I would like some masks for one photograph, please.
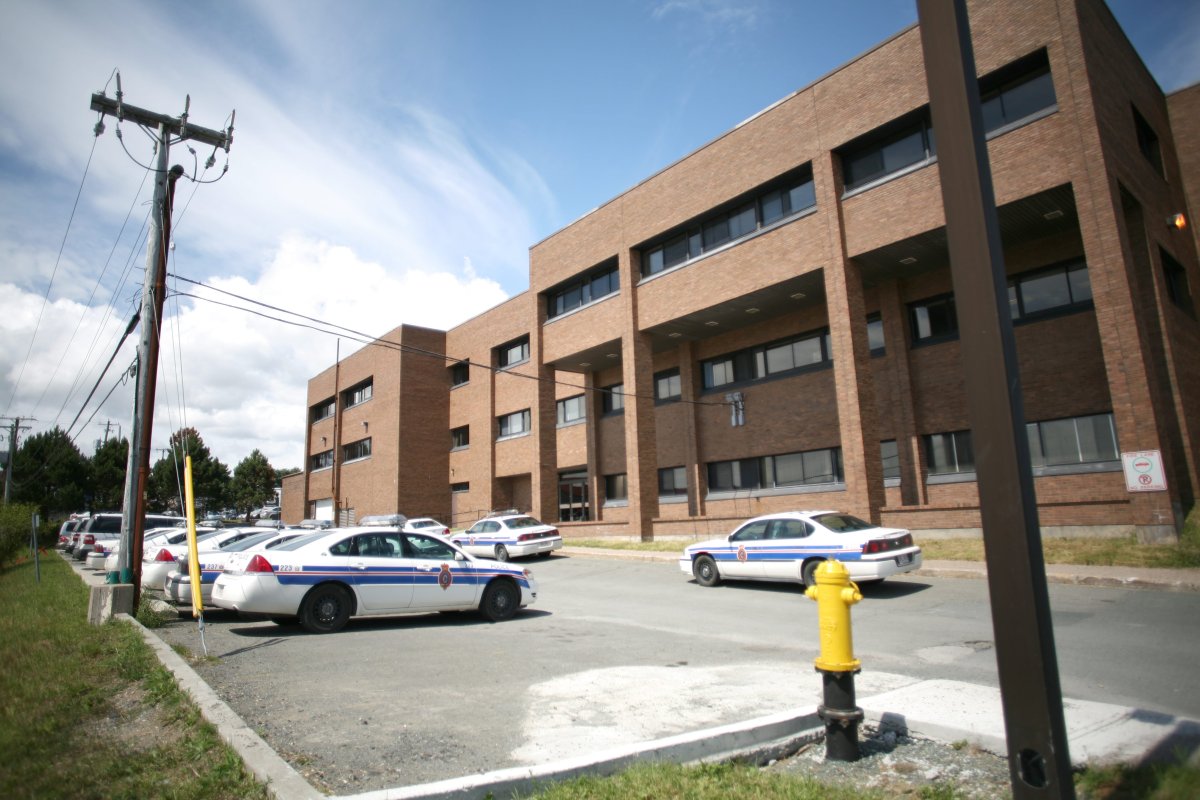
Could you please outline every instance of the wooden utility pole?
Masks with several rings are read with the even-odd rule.
[[[13,470],[13,464],[18,447],[19,434],[22,430],[29,431],[31,426],[21,426],[21,417],[13,417],[9,433],[9,445],[7,461],[5,468],[4,493],[3,498],[6,505],[10,500]],[[28,419],[25,421],[34,421]]]
[[[94,93],[90,101],[92,110],[157,131],[157,159],[155,167],[155,189],[147,247],[146,264],[141,316],[141,337],[138,354],[138,373],[123,512],[119,582],[133,584],[133,609],[137,608],[139,601],[146,490],[149,467],[158,358],[158,346],[162,317],[170,236],[170,223],[175,181],[184,174],[179,165],[167,169],[171,141],[195,140],[228,151],[232,141],[232,124],[222,132],[190,124],[188,120],[189,97],[183,114],[177,118],[125,104],[118,75],[116,100]]]

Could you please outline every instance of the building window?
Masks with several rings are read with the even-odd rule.
[[[343,463],[368,458],[371,454],[371,439],[369,437],[343,446]]]
[[[979,84],[982,116],[985,133],[989,134],[1033,120],[1056,108],[1056,98],[1047,54],[1044,49],[1016,61],[980,79]]]
[[[884,480],[897,479],[901,477],[898,447],[896,440],[886,440],[881,443],[882,472]]]
[[[469,482],[462,482],[458,483],[452,483],[450,486],[451,493],[465,493],[470,491],[470,486]]]
[[[547,317],[551,319],[615,293],[619,290],[619,276],[616,260],[614,259],[602,266],[570,282],[547,293]]]
[[[667,402],[679,400],[681,396],[681,381],[678,367],[655,373],[654,377],[656,402]]]
[[[885,340],[884,329],[882,319],[879,313],[868,315],[867,322],[867,328],[869,349],[872,356],[879,356],[885,354]]]
[[[1026,425],[1032,467],[1048,467],[1113,462],[1118,460],[1117,438],[1112,413],[1030,423]]]
[[[373,394],[373,383],[370,378],[342,392],[344,408],[349,408],[363,403],[372,398]]]
[[[469,362],[465,361],[460,361],[450,367],[450,378],[451,388],[453,388],[467,384],[469,381]]]
[[[928,471],[930,475],[938,475],[968,473],[974,473],[975,468],[970,430],[957,432],[934,434],[925,436]]]
[[[616,384],[602,388],[602,412],[606,415],[623,413],[625,405],[623,388],[623,384]]]
[[[1132,112],[1138,149],[1161,177],[1164,173],[1161,150],[1159,139],[1154,130],[1136,108],[1132,108]]]
[[[1011,317],[1015,321],[1041,317],[1055,313],[1065,313],[1091,307],[1092,295],[1087,267],[1082,260],[1025,273],[1011,278],[1008,285],[1008,295]]]
[[[497,362],[500,368],[511,367],[529,360],[530,354],[529,337],[528,335],[496,348]]]
[[[627,486],[627,474],[622,473],[604,476],[605,488],[605,499],[610,502],[615,501],[625,501],[628,499]]]
[[[815,206],[815,192],[810,164],[762,187],[732,204],[693,222],[642,247],[642,276],[650,276],[679,265]]]
[[[469,425],[455,428],[450,431],[451,437],[451,450],[459,450],[467,448],[470,442],[469,431]]]
[[[953,295],[945,295],[909,305],[909,311],[912,335],[914,343],[929,343],[949,340],[957,337],[958,331],[955,304]]]
[[[559,427],[583,421],[586,417],[586,406],[584,395],[579,395],[557,401],[557,419]]]
[[[747,349],[701,362],[703,387],[707,390],[801,371],[831,363],[831,344],[828,331],[820,331]]]
[[[673,496],[687,496],[687,482],[686,469],[682,466],[658,469],[659,495],[664,497]]]
[[[710,492],[767,489],[838,483],[844,479],[840,447],[754,458],[708,463],[708,482]]]
[[[850,143],[839,151],[843,168],[845,191],[852,191],[914,166],[926,163],[935,156],[935,143],[927,106]]]
[[[334,415],[336,408],[335,398],[331,397],[326,400],[312,407],[310,415],[312,424],[331,417]]]
[[[1160,247],[1160,258],[1169,299],[1177,306],[1190,315],[1194,313],[1186,271],[1183,265]]]
[[[531,428],[531,418],[529,408],[499,417],[497,421],[498,425],[498,438],[515,437],[529,432]]]
[[[333,465],[333,450],[331,449],[310,456],[310,471],[315,471],[332,467]]]

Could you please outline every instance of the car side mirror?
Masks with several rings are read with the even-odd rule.
[[[455,551],[455,561],[463,561],[467,560],[466,556],[463,552],[459,551]]]

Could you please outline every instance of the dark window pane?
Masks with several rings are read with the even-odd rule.
[[[1092,300],[1092,293],[1089,274],[1085,264],[1069,269],[1068,275],[1071,291],[1072,302],[1079,303]]]
[[[684,262],[689,257],[686,237],[680,236],[667,243],[664,247],[664,268],[668,268]]]
[[[761,202],[762,221],[765,226],[785,216],[784,215],[784,196],[782,191],[774,191],[768,193],[762,197]]]
[[[900,477],[900,464],[898,450],[898,446],[896,440],[889,440],[881,442],[881,448],[882,470],[884,479],[896,479]]]
[[[723,218],[706,223],[703,228],[703,246],[706,251],[722,244],[729,240],[730,236],[728,218],[722,217]]]
[[[816,204],[814,183],[810,180],[792,188],[788,193],[789,201],[789,213],[796,213],[813,206]]]
[[[884,327],[881,318],[875,317],[868,319],[867,326],[869,348],[873,353],[883,351],[885,347]]]
[[[1055,104],[1056,100],[1051,75],[1048,70],[1023,82],[1010,87],[1001,93],[1004,121],[1000,124],[1008,124],[1021,120]]]
[[[645,254],[643,264],[644,273],[650,275],[660,272],[664,269],[663,248],[658,247]]]
[[[753,233],[757,228],[754,204],[749,204],[733,212],[729,218],[729,235],[732,240]]]
[[[1071,304],[1070,290],[1065,271],[1055,270],[1020,280],[1020,292],[1024,314],[1028,315]]]

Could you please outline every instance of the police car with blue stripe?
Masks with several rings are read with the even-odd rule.
[[[553,525],[546,524],[531,516],[512,509],[493,513],[477,522],[465,532],[451,536],[450,541],[467,552],[476,555],[493,558],[499,561],[507,561],[511,558],[530,556],[548,557],[555,550],[563,548],[563,540],[561,534]]]
[[[284,544],[268,552],[232,553],[212,588],[212,605],[251,615],[266,616],[283,625],[296,621],[313,633],[329,633],[342,629],[350,617],[477,610],[490,621],[505,621],[536,600],[537,586],[530,570],[474,557],[440,536],[403,530],[402,523],[395,526],[364,526],[332,530],[314,539],[305,538]]]
[[[921,552],[908,530],[879,527],[851,515],[832,511],[797,511],[771,514],[750,519],[725,538],[710,540],[688,546],[679,560],[680,569],[702,586],[716,586],[722,579],[801,582],[807,586],[814,585],[816,568],[826,559],[835,559],[845,564],[854,582],[871,582],[918,569],[923,561]]]

